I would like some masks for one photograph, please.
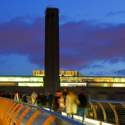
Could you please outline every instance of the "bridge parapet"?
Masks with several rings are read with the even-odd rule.
[[[20,124],[22,125],[21,123],[24,119],[26,116],[25,123],[22,124],[29,125],[33,125],[34,120],[41,114],[42,114],[42,117],[38,119],[41,119],[41,123],[36,121],[37,123],[38,124],[34,123],[34,124],[39,125],[51,125],[49,124],[53,125],[54,123],[53,121],[56,119],[60,120],[61,123],[62,121],[62,125],[66,124],[67,125],[85,125],[79,122],[64,116],[47,110],[39,107],[38,106],[34,106],[30,104],[16,101],[13,100],[0,97],[0,108],[1,106],[0,115],[0,124],[3,125],[15,125],[13,124],[20,125]],[[27,117],[28,112],[29,112],[30,116],[28,115],[30,117]],[[32,108],[35,108],[33,111]]]
[[[120,101],[104,100],[89,100],[89,103],[87,109],[87,118],[91,118],[97,120],[106,122],[111,123],[117,125],[125,125],[125,101]]]
[[[63,125],[65,124],[68,125],[85,125],[81,123],[74,120],[61,115],[36,106],[34,106],[30,104],[16,101],[13,100],[0,97],[0,108],[1,106],[0,115],[0,124],[3,125],[14,125],[14,122],[16,125],[20,125],[25,119],[25,121],[24,125],[35,125],[32,123],[35,123],[35,120],[38,121],[37,118],[38,116],[41,121],[38,125],[40,124],[45,125],[54,124],[54,122],[52,122],[56,119],[61,119],[59,120],[63,121]],[[89,103],[87,109],[87,113],[86,124],[88,123],[94,125],[124,125],[125,123],[125,101],[119,101],[101,100],[89,100]],[[74,118],[78,120],[82,120],[82,117],[80,117],[76,115],[74,115]],[[32,108],[34,108],[37,110],[32,110]],[[64,112],[63,115],[66,115]]]

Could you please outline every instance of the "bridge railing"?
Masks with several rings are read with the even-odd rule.
[[[95,119],[96,120],[103,121],[105,122],[114,124],[119,125],[125,125],[125,101],[120,101],[104,100],[91,100],[90,98],[89,103],[87,107],[87,118]]]
[[[41,121],[42,125],[48,125],[52,123],[54,124],[53,121],[57,119],[61,119],[59,120],[64,121],[68,124],[66,125],[85,125],[79,122],[64,116],[47,110],[36,106],[31,105],[31,104],[20,102],[5,98],[0,97],[0,124],[3,125],[12,125],[17,124],[15,125],[20,125],[21,121],[23,121],[24,118],[27,114],[32,108],[35,108],[34,112],[29,115],[31,115],[27,120],[25,124],[26,125],[31,125],[36,118],[42,113],[49,114],[47,118],[46,118],[41,119],[43,118],[40,119],[45,121]]]

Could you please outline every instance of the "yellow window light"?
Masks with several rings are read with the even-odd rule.
[[[28,87],[37,86],[43,86],[43,83],[18,83],[18,86],[30,86]]]
[[[122,82],[124,82],[124,78],[123,77]]]

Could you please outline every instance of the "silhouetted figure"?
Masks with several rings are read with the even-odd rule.
[[[68,94],[68,88],[65,88],[63,93],[64,99],[64,105],[66,102],[66,97]],[[66,111],[66,106],[64,109],[65,113]]]
[[[42,107],[43,108],[45,108],[47,104],[47,99],[44,93],[43,93],[41,97]]]
[[[48,105],[51,112],[53,100],[53,96],[50,90],[49,92],[48,97],[48,101],[47,99],[48,103]]]
[[[64,102],[66,98],[66,97],[68,94],[68,90],[69,89],[65,88],[63,93],[64,97]]]
[[[19,100],[22,101],[22,95],[19,93],[18,92],[19,96]]]
[[[82,89],[79,94],[78,97],[78,98],[80,102],[79,106],[78,104],[79,108],[78,115],[83,117],[82,123],[86,124],[85,123],[86,113],[86,109],[88,101],[88,97],[87,94],[86,94],[84,89]]]
[[[38,95],[38,96],[36,100],[37,100],[37,106],[41,107],[42,106],[41,99],[41,95],[42,97],[41,93],[39,94]]]
[[[10,99],[13,99],[13,95],[11,91],[9,94],[10,94]]]
[[[60,90],[58,90],[55,95],[55,97],[53,103],[53,108],[54,112],[59,113],[57,114],[61,114],[60,106],[59,101],[61,99],[62,93]],[[57,118],[54,120],[54,124],[56,125],[60,125],[61,121],[61,120]]]
[[[6,97],[6,95],[5,90],[2,95],[2,97]]]
[[[23,102],[27,103],[27,99],[26,94],[23,94],[22,98],[22,102]]]
[[[68,92],[68,90],[69,89],[65,88],[63,94],[65,96],[67,96]]]
[[[10,99],[11,97],[10,92],[8,92],[7,97],[8,98]]]

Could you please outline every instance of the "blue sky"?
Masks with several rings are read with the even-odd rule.
[[[125,43],[125,8],[124,10],[125,1],[123,0],[59,0],[0,0],[0,75],[32,75],[32,70],[44,70],[44,44],[45,26],[45,11],[47,7],[55,7],[59,8],[59,20],[60,28],[59,26],[60,36],[60,70],[76,70],[82,73],[86,76],[125,76],[125,51],[124,47]]]

